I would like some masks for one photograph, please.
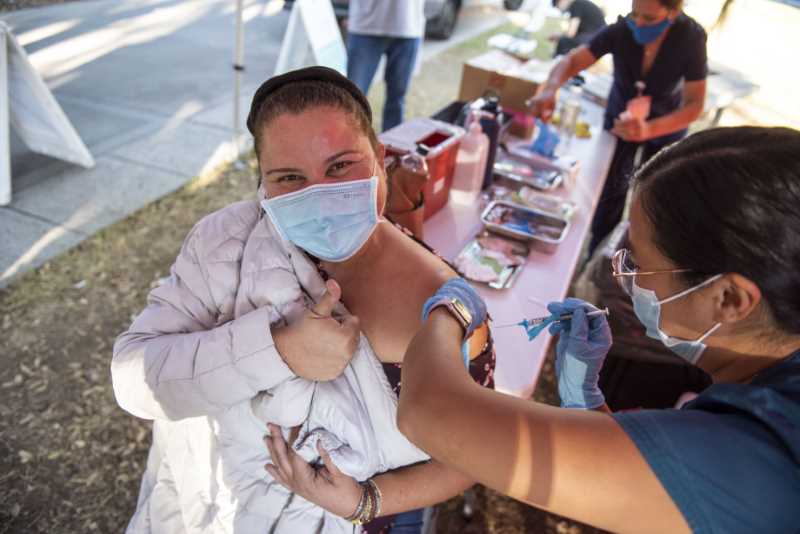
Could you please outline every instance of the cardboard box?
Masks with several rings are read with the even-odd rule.
[[[461,83],[459,94],[459,101],[470,101],[480,97],[488,90],[493,90],[499,95],[501,105],[515,111],[522,111],[526,110],[525,101],[534,95],[540,85],[546,81],[552,62],[545,62],[534,60],[524,62],[508,54],[498,50],[493,50],[482,55],[467,61],[463,66]]]

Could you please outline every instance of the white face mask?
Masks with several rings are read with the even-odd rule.
[[[638,286],[634,279],[632,285],[632,297],[634,312],[645,327],[648,337],[659,340],[680,357],[689,363],[695,365],[699,360],[706,348],[703,341],[720,327],[722,323],[716,323],[696,340],[692,341],[670,336],[660,329],[660,317],[661,305],[683,297],[700,288],[712,283],[720,278],[723,274],[718,274],[695,286],[663,300],[659,301],[655,292]]]
[[[360,250],[372,234],[378,224],[377,195],[379,179],[376,174],[370,178],[337,183],[314,185],[298,191],[262,201],[261,205],[271,221],[283,238],[322,260],[340,262],[347,260]]]

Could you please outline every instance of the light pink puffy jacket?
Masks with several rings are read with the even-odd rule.
[[[111,369],[115,395],[120,406],[137,417],[154,420],[153,439],[137,507],[127,531],[152,533],[355,532],[354,527],[339,518],[326,518],[318,508],[296,496],[291,500],[262,467],[270,458],[261,438],[267,429],[258,411],[289,412],[304,408],[312,384],[295,377],[276,350],[269,328],[289,324],[299,318],[308,304],[321,298],[325,285],[309,258],[292,244],[283,242],[262,212],[257,200],[236,203],[202,219],[188,235],[166,281],[151,291],[146,308],[116,341]],[[396,400],[364,335],[358,353],[342,378],[313,385],[317,418],[332,422],[337,434],[346,434],[355,423],[350,442],[359,442],[377,472],[428,458],[404,439],[395,426]]]

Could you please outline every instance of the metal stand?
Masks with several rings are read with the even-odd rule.
[[[32,151],[88,168],[94,167],[95,162],[90,152],[39,75],[29,61],[24,50],[19,44],[8,26],[0,20],[0,159],[0,205],[11,203],[10,126],[14,129],[21,139]]]
[[[233,135],[232,144],[234,152],[233,156],[234,160],[233,165],[236,170],[243,170],[246,166],[241,158],[242,148],[241,142],[240,107],[241,80],[244,69],[244,43],[243,20],[243,0],[237,0],[236,5],[236,19],[235,23],[236,29],[236,36],[234,60],[234,90],[233,113]]]

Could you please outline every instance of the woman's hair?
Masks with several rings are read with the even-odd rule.
[[[767,304],[767,310],[780,330],[793,334],[800,334],[800,152],[800,132],[785,128],[737,127],[711,129],[697,133],[661,151],[636,173],[638,199],[653,227],[654,241],[659,250],[678,267],[691,270],[683,277],[687,284],[697,283],[719,273],[737,273],[748,278],[758,286]]]
[[[661,5],[666,8],[670,10],[679,10],[683,8],[684,0],[658,0]]]
[[[267,95],[260,104],[255,114],[255,120],[251,131],[254,137],[254,143],[257,157],[260,153],[263,133],[266,125],[279,116],[286,113],[298,114],[316,107],[330,107],[341,110],[352,120],[352,124],[368,137],[373,148],[377,150],[378,140],[362,104],[358,103],[353,95],[342,87],[329,82],[317,80],[304,80],[286,84]]]

